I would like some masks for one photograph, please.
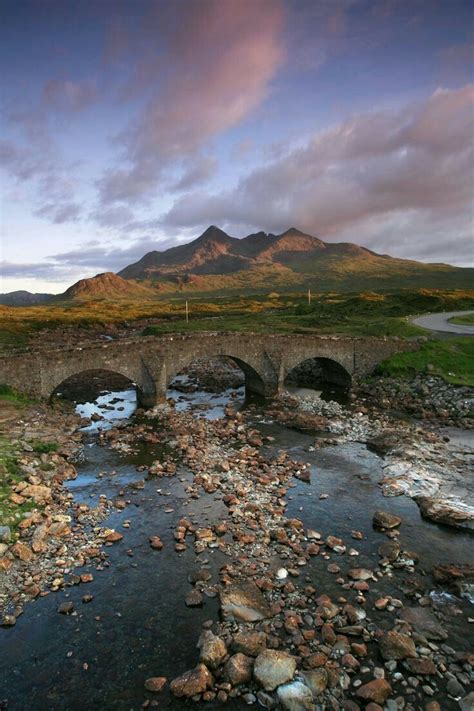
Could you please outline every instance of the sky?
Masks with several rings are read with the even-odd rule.
[[[237,238],[261,230],[278,234],[292,226],[331,242],[349,241],[392,256],[466,266],[474,263],[473,212],[474,45],[472,0],[3,0],[0,6],[2,86],[0,97],[0,165],[1,291],[61,292],[76,280],[105,271],[117,271],[154,249],[160,250],[194,239],[213,223]]]

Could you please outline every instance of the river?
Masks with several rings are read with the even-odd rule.
[[[192,546],[178,555],[175,551],[173,533],[177,520],[184,515],[202,526],[227,515],[219,491],[192,500],[185,490],[193,475],[182,466],[174,477],[144,480],[143,488],[133,488],[144,479],[136,467],[149,464],[161,455],[163,444],[141,446],[137,453],[123,454],[98,443],[97,430],[131,416],[135,407],[135,391],[124,391],[102,396],[99,402],[77,405],[82,414],[102,413],[106,419],[88,426],[81,456],[76,464],[78,478],[67,483],[75,498],[94,506],[101,494],[113,500],[122,490],[130,503],[124,511],[114,511],[105,524],[125,534],[120,544],[107,548],[108,560],[97,569],[90,567],[94,580],[86,585],[74,585],[29,603],[13,628],[0,631],[0,700],[0,707],[18,711],[77,711],[85,709],[138,710],[151,695],[144,690],[144,680],[155,675],[171,679],[197,663],[196,643],[203,623],[218,617],[218,599],[211,588],[202,608],[187,608],[183,600],[191,588],[187,578],[196,558]],[[251,423],[270,440],[264,448],[271,453],[283,448],[293,457],[310,462],[313,476],[310,484],[293,479],[286,516],[301,518],[306,526],[350,541],[353,529],[363,532],[364,540],[352,541],[359,552],[355,565],[377,568],[377,548],[386,538],[372,529],[372,513],[379,508],[402,516],[402,546],[420,556],[419,571],[428,571],[437,562],[468,561],[472,554],[472,537],[467,533],[423,521],[415,503],[407,497],[384,498],[379,487],[382,460],[362,444],[354,443],[314,449],[314,435],[304,434],[271,421],[259,404],[252,404],[247,412]],[[220,394],[171,392],[179,409],[194,408],[195,416],[220,417],[227,402],[243,405],[243,388],[232,388]],[[459,650],[467,650],[466,614],[474,615],[467,599],[456,598],[439,590],[431,592],[437,605],[448,609],[448,644]],[[311,560],[304,572],[306,578],[328,595],[341,595],[341,589],[327,570],[327,562],[319,556]],[[411,574],[399,573],[392,579],[385,577],[370,586],[375,594],[390,594],[405,601],[402,581]],[[209,568],[216,583],[219,566],[227,562],[218,548],[208,548],[200,557],[200,565]],[[194,705],[172,697],[166,689],[159,697],[159,708],[180,709]],[[225,704],[209,702],[207,708],[245,709],[248,705],[241,699],[231,699]],[[66,600],[74,602],[74,615],[57,614],[57,607]],[[148,538],[159,534],[165,546],[162,551],[151,551]],[[382,627],[388,626],[387,613],[370,611],[371,619]],[[442,711],[459,708],[456,702],[444,697]],[[80,601],[86,592],[94,597],[87,605]]]

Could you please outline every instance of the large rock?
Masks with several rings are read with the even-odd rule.
[[[406,607],[399,611],[399,617],[406,622],[408,622],[417,633],[428,639],[435,640],[447,640],[448,634],[439,623],[434,615],[428,609],[421,607]]]
[[[300,673],[306,685],[310,688],[314,698],[316,698],[326,690],[328,683],[328,673],[325,668],[318,668],[320,669],[306,670]]]
[[[402,660],[408,658],[412,658],[417,656],[415,645],[411,637],[394,631],[389,631],[383,635],[379,641],[379,650],[384,660]]]
[[[355,695],[361,699],[368,702],[372,702],[383,705],[392,692],[392,689],[389,683],[384,679],[376,679],[358,688]]]
[[[254,662],[254,659],[240,652],[239,652],[229,658],[224,667],[224,677],[234,686],[247,683],[251,680]]]
[[[23,562],[27,562],[31,561],[34,557],[32,550],[27,545],[23,543],[18,541],[10,548],[11,553]]]
[[[171,692],[177,697],[191,697],[204,692],[212,686],[213,680],[212,675],[205,665],[201,663],[193,669],[186,672],[172,681],[170,685]]]
[[[303,683],[299,681],[295,681],[290,683],[279,686],[277,692],[278,699],[284,710],[291,711],[313,711],[315,707],[311,690]]]
[[[266,633],[252,630],[247,632],[243,631],[236,633],[233,638],[232,645],[233,651],[242,653],[248,656],[256,657],[267,647],[267,637]]]
[[[221,638],[215,635],[210,631],[203,632],[199,641],[200,651],[200,661],[211,669],[216,669],[223,661],[227,655],[227,649],[225,643]]]
[[[373,527],[384,530],[387,529],[392,529],[398,527],[402,522],[401,518],[395,515],[388,512],[382,511],[376,511],[373,516]]]
[[[273,691],[276,687],[289,681],[293,678],[296,668],[296,660],[292,656],[285,652],[276,650],[265,650],[256,658],[254,669],[254,676],[257,681],[266,691]]]
[[[237,619],[249,622],[252,622],[272,617],[272,612],[262,593],[256,584],[252,580],[239,583],[231,584],[220,591],[221,610],[224,618],[231,619]]]
[[[52,492],[50,488],[46,486],[42,485],[34,485],[30,484],[25,487],[21,492],[22,497],[33,499],[35,503],[40,504],[44,504],[50,502],[52,498]]]
[[[9,526],[3,525],[1,526],[0,527],[0,542],[4,543],[8,543],[10,541],[11,537],[11,530]]]
[[[461,501],[455,500],[447,500],[426,496],[419,496],[414,499],[419,507],[422,516],[432,521],[454,527],[474,530],[474,511],[473,507]]]

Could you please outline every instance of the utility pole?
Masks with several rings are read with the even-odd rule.
[[[311,291],[312,290],[308,289],[308,305],[311,305]]]
[[[189,312],[188,303],[187,299],[185,303],[186,319],[186,323],[190,322],[189,321]]]

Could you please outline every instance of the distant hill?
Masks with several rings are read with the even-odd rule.
[[[26,306],[44,303],[52,298],[55,295],[46,293],[32,293],[25,290],[18,290],[12,292],[0,294],[0,304],[8,306]]]
[[[153,295],[154,291],[143,285],[128,281],[111,272],[105,272],[90,278],[80,280],[67,289],[64,293],[54,298],[57,300],[87,300],[95,298],[121,299],[126,298],[134,299],[139,298],[145,298]]]
[[[163,251],[153,251],[146,254],[139,261],[124,268],[119,274],[123,279],[146,281],[165,291],[183,290],[196,292],[229,291],[245,291],[270,288],[287,289],[307,287],[322,291],[333,290],[354,291],[360,289],[417,287],[436,288],[470,288],[474,282],[474,269],[455,267],[444,264],[429,264],[382,255],[352,243],[330,243],[292,228],[279,235],[258,232],[241,239],[233,238],[217,227],[211,225],[200,237],[188,243]]]

